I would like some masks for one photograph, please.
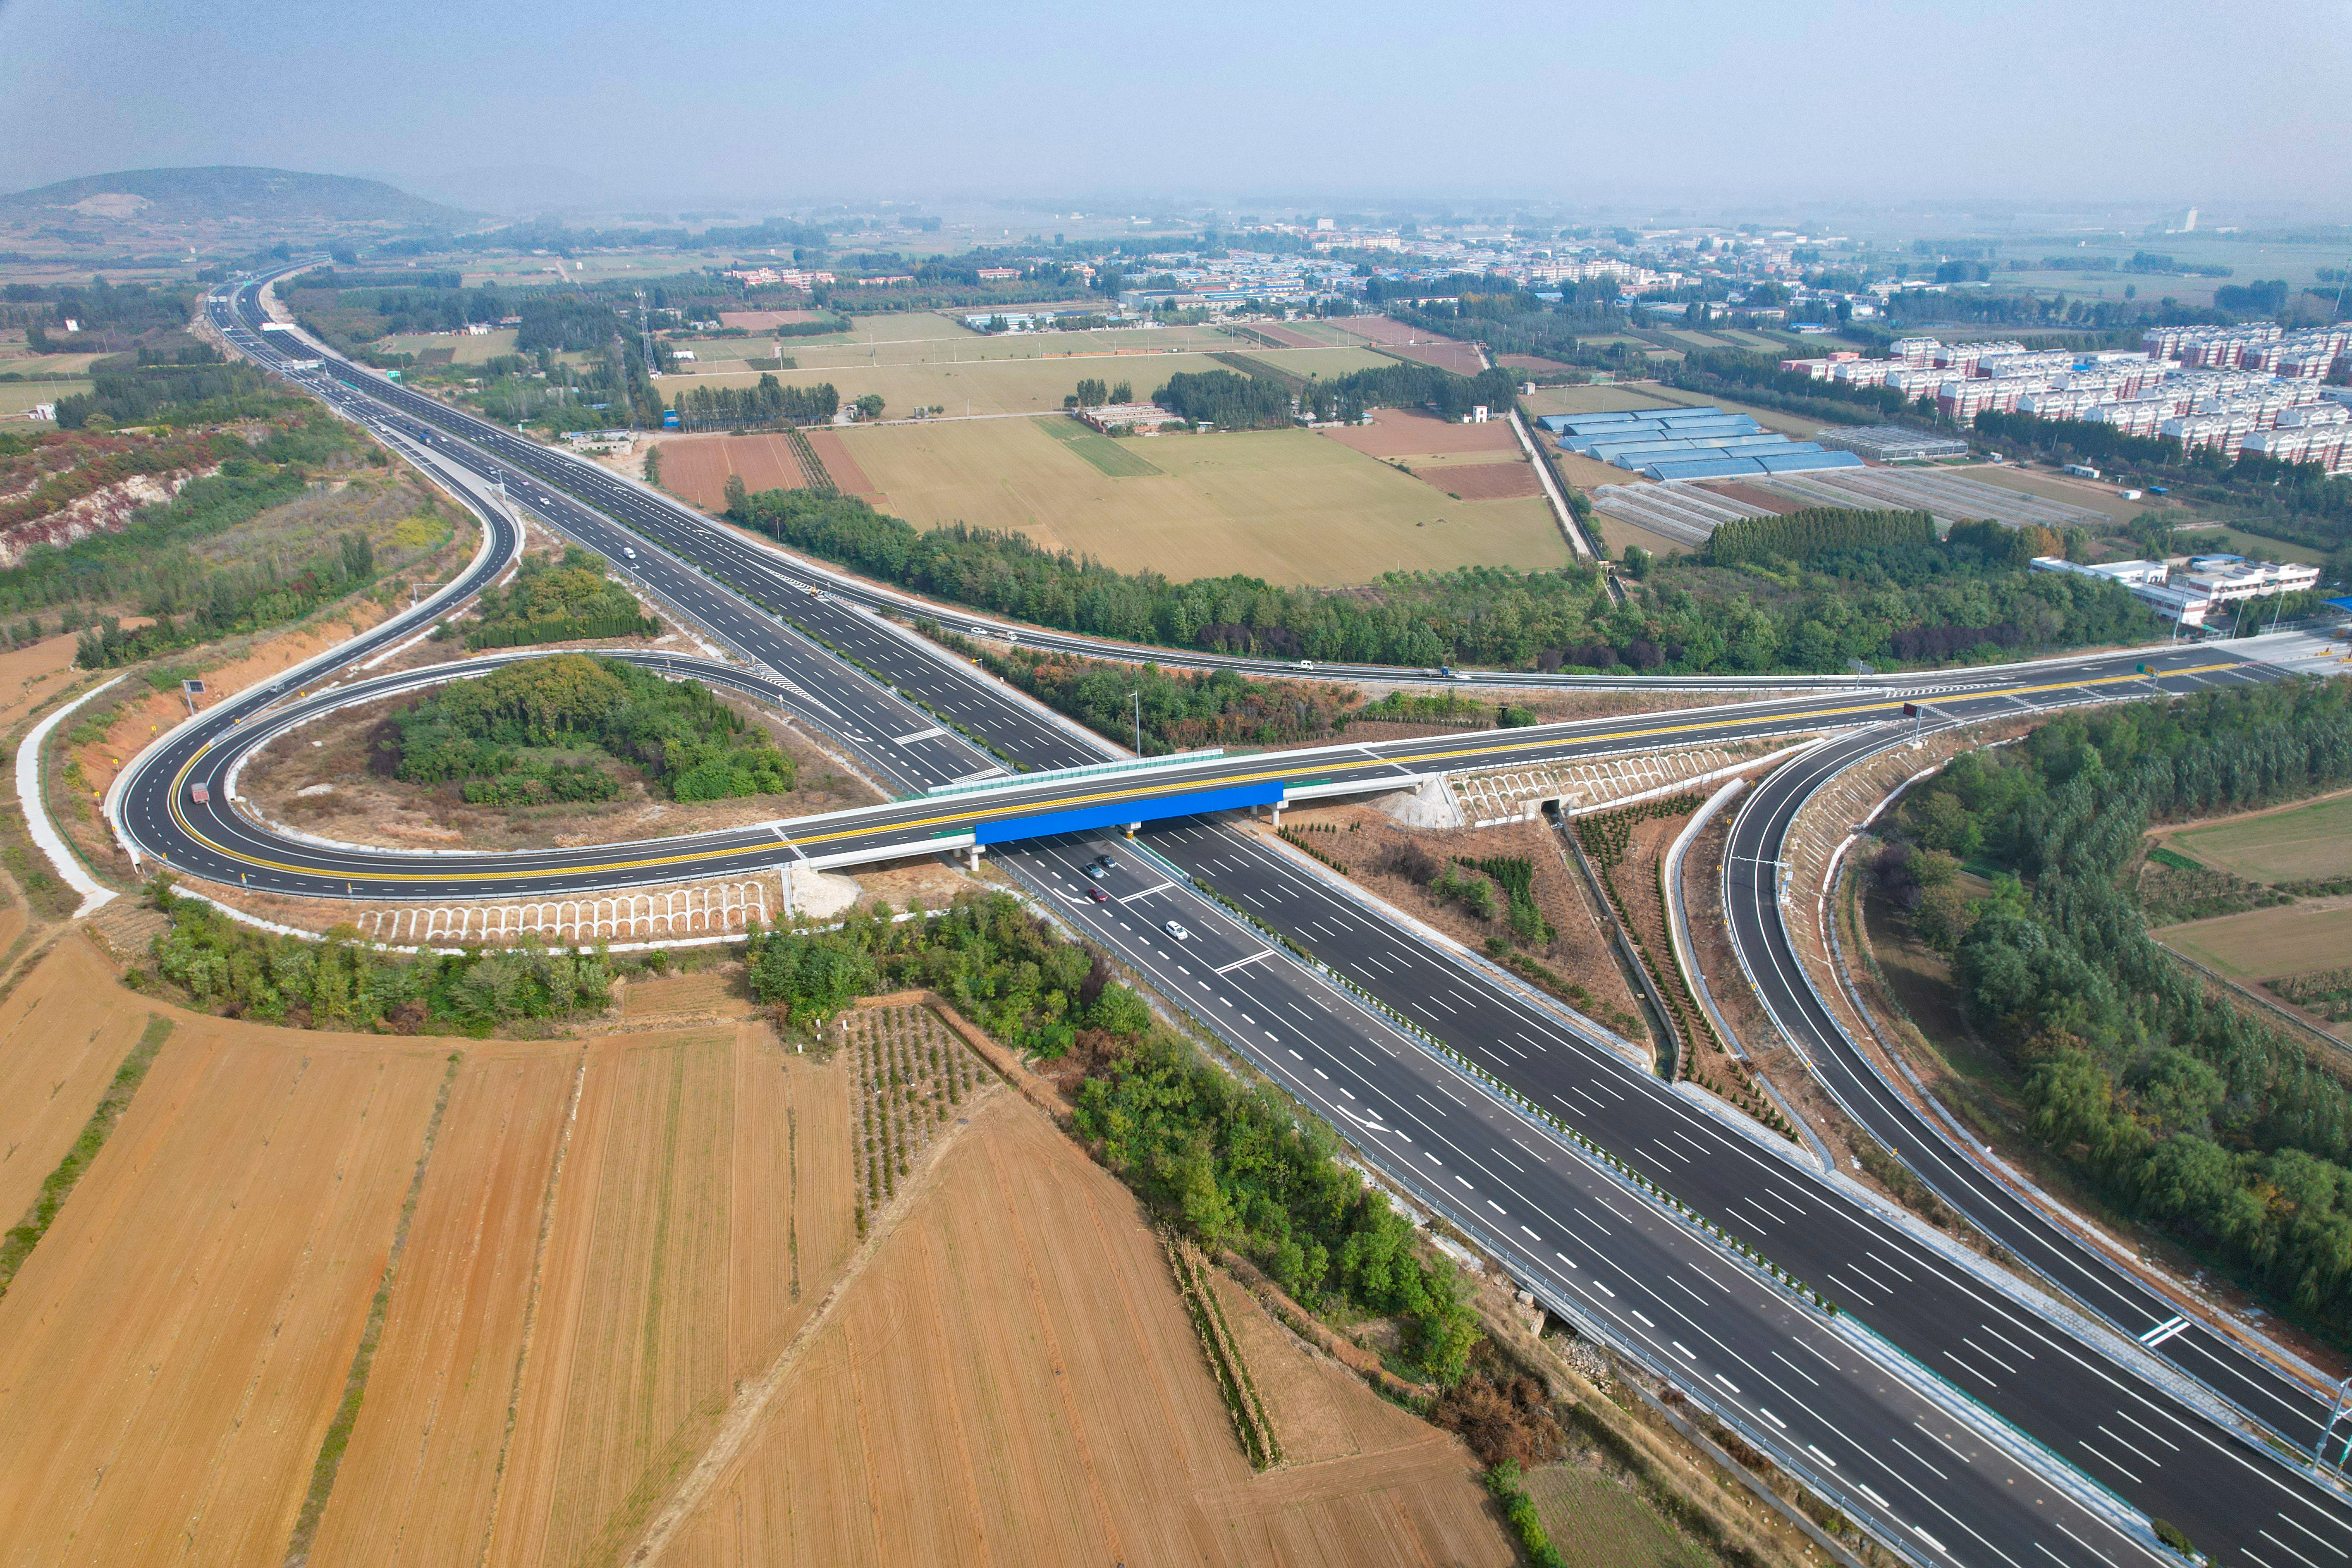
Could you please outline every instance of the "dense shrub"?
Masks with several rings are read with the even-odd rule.
[[[795,784],[793,763],[763,731],[749,723],[698,681],[673,681],[621,661],[567,653],[506,665],[479,679],[455,680],[388,721],[377,735],[377,768],[412,784],[431,784],[451,780],[514,781],[481,796],[487,804],[606,798],[616,786],[592,783],[576,760],[526,757],[525,750],[595,748],[641,767],[663,794],[687,801],[788,793]]]

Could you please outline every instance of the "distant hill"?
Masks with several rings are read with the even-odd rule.
[[[0,212],[45,209],[70,211],[82,217],[134,218],[147,222],[198,221],[223,217],[452,225],[470,222],[478,216],[416,197],[379,181],[246,166],[130,171],[74,179],[0,196]]]

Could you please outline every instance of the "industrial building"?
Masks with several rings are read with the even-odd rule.
[[[2317,585],[2319,568],[2309,564],[2250,562],[2236,555],[2203,555],[2187,559],[2178,569],[2169,563],[2137,560],[2097,565],[2080,564],[2054,557],[2036,557],[2031,563],[2033,570],[2097,577],[2118,583],[2177,626],[2202,626],[2217,613],[2251,600],[2310,590]]]
[[[1762,427],[1751,416],[1703,406],[1543,416],[1538,422],[1558,437],[1562,449],[1633,471],[1660,481],[1746,477],[1864,466],[1862,458],[1851,451],[1832,451],[1812,441],[1799,442]]]

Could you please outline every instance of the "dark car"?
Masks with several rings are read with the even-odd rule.
[[[1097,855],[1093,863],[1106,871],[1115,868],[1116,862],[1110,854],[1105,853]]]

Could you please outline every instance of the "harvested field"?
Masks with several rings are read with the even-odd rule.
[[[177,1026],[112,1134],[0,1303],[0,1532],[16,1562],[152,1562],[163,1542],[194,1562],[278,1563],[379,1284],[446,1070],[446,1044],[278,1030],[174,1012]],[[142,1023],[150,1005],[110,986],[101,993]]]
[[[1547,372],[1574,368],[1566,363],[1528,353],[1507,353],[1495,356],[1495,363],[1505,367],[1538,372]]]
[[[782,1053],[764,1026],[746,1025],[593,1040],[583,1046],[493,1045],[469,1055],[457,1078],[421,1197],[371,1385],[311,1560],[323,1563],[586,1563],[609,1561],[730,1397],[735,1380],[772,1358],[851,1253],[847,1101],[841,1069]]]
[[[1605,384],[1538,388],[1535,394],[1527,395],[1522,401],[1531,416],[1611,412],[1633,409],[1653,409],[1670,405],[1672,401],[1651,384],[1626,385]]]
[[[724,436],[674,437],[656,443],[653,449],[659,452],[663,487],[709,510],[721,510],[726,506],[725,483],[730,474],[740,476],[748,491],[801,488],[805,482],[795,457],[781,433],[740,437]]]
[[[79,674],[72,666],[79,641],[75,634],[60,634],[34,642],[0,655],[0,724],[6,724],[43,705],[66,689]],[[128,617],[124,623],[129,626],[137,617]]]
[[[1087,554],[1122,570],[1157,569],[1178,580],[1242,572],[1281,584],[1351,584],[1390,569],[1444,570],[1472,563],[1558,566],[1566,549],[1540,499],[1452,501],[1392,467],[1305,430],[1160,437],[1118,444],[1163,471],[1112,479],[1026,420],[852,427],[837,434],[898,513],[922,528],[960,521],[1024,532],[1041,544]]]
[[[324,1563],[478,1563],[495,1512],[506,1424],[528,1326],[544,1211],[582,1057],[579,1048],[489,1047],[469,1054],[454,1085],[420,1196],[365,1398],[313,1549],[311,1560]]]
[[[740,1380],[756,1377],[780,1352],[855,1250],[845,1068],[784,1053],[763,1025],[749,1024],[592,1041],[548,1227],[520,1380],[514,1381],[512,1349],[496,1362],[516,1405],[494,1512],[465,1522],[496,1564],[614,1563],[717,1427]],[[496,1465],[501,1427],[474,1433],[464,1464]],[[377,1429],[397,1460],[415,1449],[414,1432],[389,1419]],[[415,1508],[440,1506],[420,1488]]]
[[[651,1562],[702,1565],[980,1561],[1042,1564],[1507,1563],[1510,1554],[1462,1447],[1340,1380],[1284,1384],[1294,1430],[1321,1422],[1327,1463],[1258,1476],[1249,1471],[1158,1246],[1130,1194],[1020,1100],[1000,1094],[971,1112],[969,1131],[948,1147],[899,1223],[794,1361],[746,1445]],[[1228,1312],[1245,1321],[1257,1309],[1228,1294]],[[1346,1409],[1334,1419],[1312,1409],[1317,1399]]]
[[[2352,904],[2317,910],[2307,904],[2277,906],[2165,928],[2155,933],[2158,940],[2230,976],[2246,980],[2276,978],[2342,967],[2352,952]]]
[[[1727,498],[1776,515],[1784,515],[1801,509],[1801,503],[1790,498],[1734,481],[1723,481],[1698,487]]]
[[[43,1183],[78,1137],[121,1061],[142,1036],[148,1013],[128,1002],[115,984],[113,968],[84,939],[64,939],[0,1004],[0,1212],[11,1226],[28,1210]],[[20,929],[25,921],[20,904],[6,913]]]
[[[1491,420],[1484,425],[1451,422],[1423,412],[1383,408],[1373,411],[1373,425],[1328,428],[1318,432],[1324,437],[1374,458],[1408,458],[1462,453],[1518,453],[1518,445],[1507,420]]]
[[[2162,837],[2177,850],[2202,863],[2252,880],[2273,882],[2337,878],[2352,874],[2352,792],[2227,821],[2170,832]]]
[[[829,382],[845,404],[870,393],[886,399],[885,419],[892,419],[917,406],[940,406],[952,416],[1058,412],[1080,377],[1130,381],[1143,396],[1178,372],[1199,373],[1226,369],[1207,352],[1236,347],[1230,338],[1207,338],[1199,353],[1181,347],[1177,331],[1118,335],[1141,341],[1140,345],[1075,358],[1060,351],[1044,358],[1032,347],[1044,333],[1004,339],[968,338],[935,352],[922,345],[858,347],[856,355],[824,355],[795,339],[790,351],[797,368],[775,373],[784,384],[805,386]],[[760,374],[746,370],[668,379],[672,385],[748,386],[757,383]],[[975,348],[1000,344],[1021,347],[1019,353],[976,353]]]

